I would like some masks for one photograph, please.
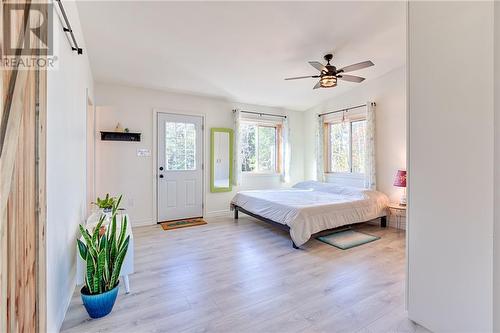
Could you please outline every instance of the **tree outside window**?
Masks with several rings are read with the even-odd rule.
[[[365,160],[366,148],[365,144],[366,126],[366,120],[357,120],[329,124],[329,172],[342,173],[352,173],[363,174],[365,171]]]
[[[240,127],[240,145],[241,149],[240,153],[242,172],[264,173],[277,172],[277,127],[269,126],[253,123],[242,123]]]
[[[171,122],[165,122],[165,138],[166,148],[165,152],[166,156],[166,171],[176,171],[195,170],[196,168],[195,162],[196,150],[196,130],[195,125],[191,123]]]

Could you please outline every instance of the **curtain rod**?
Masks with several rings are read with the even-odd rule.
[[[333,111],[320,114],[318,114],[318,117],[324,116],[330,114],[341,112],[346,112],[350,110],[367,106],[367,104],[361,104],[356,106],[345,108]],[[374,106],[377,104],[374,102],[370,103]]]
[[[255,114],[261,116],[267,116],[283,118],[287,118],[287,116],[283,115],[270,114],[268,113],[256,112],[240,110],[240,112],[245,113],[251,114]],[[232,111],[235,112],[236,112],[236,109]]]

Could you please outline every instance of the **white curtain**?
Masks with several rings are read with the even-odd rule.
[[[316,164],[316,180],[321,182],[325,182],[324,167],[324,121],[323,116],[318,116],[316,132]]]
[[[288,118],[283,118],[282,129],[282,139],[283,149],[282,164],[281,183],[290,183],[290,170],[291,152],[289,139],[290,135],[290,131],[289,127]]]
[[[375,103],[371,102],[367,102],[366,117],[366,144],[365,167],[365,188],[376,190],[376,162],[375,139]]]
[[[241,168],[241,161],[239,157],[240,153],[240,122],[241,114],[239,110],[234,110],[233,114],[234,118],[234,131],[233,166],[233,184],[237,186],[241,184],[242,173]]]

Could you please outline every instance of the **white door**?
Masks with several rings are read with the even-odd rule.
[[[203,159],[202,144],[203,133],[202,124],[202,117],[174,114],[158,113],[158,139],[157,181],[158,197],[157,201],[158,213],[158,222],[199,217],[202,217],[203,184],[202,157]]]

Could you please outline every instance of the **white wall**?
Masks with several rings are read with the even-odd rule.
[[[409,267],[409,315],[411,319],[434,331],[492,332],[493,312],[492,302],[493,288],[493,181],[493,2],[410,2],[409,7],[409,189],[409,240],[408,245]]]
[[[500,2],[495,2],[494,7],[494,42],[495,46],[494,55],[494,101],[495,113],[494,118],[495,134],[494,141],[495,157],[494,164],[495,168],[494,183],[494,205],[495,209],[494,214],[494,296],[494,314],[500,314]],[[494,316],[494,332],[500,332],[500,315]]]
[[[304,122],[305,126],[305,146],[310,148],[305,150],[304,157],[304,170],[306,179],[316,179],[316,153],[315,149],[316,141],[315,133],[318,113],[332,111],[351,106],[363,104],[368,101],[373,101],[377,102],[376,111],[376,148],[377,158],[376,162],[377,172],[377,188],[388,195],[394,201],[398,201],[402,193],[401,189],[392,186],[397,169],[405,169],[406,165],[406,87],[405,67],[400,67],[376,79],[368,80],[344,94],[331,99],[324,103],[306,111]],[[405,52],[403,46],[401,52]]]
[[[143,147],[152,150],[157,141],[153,136],[153,109],[160,109],[166,112],[193,114],[204,114],[206,118],[204,142],[205,152],[205,212],[207,216],[227,214],[230,200],[237,189],[233,187],[233,192],[219,193],[210,193],[209,172],[210,145],[209,138],[211,127],[233,127],[232,109],[237,108],[262,112],[289,115],[292,150],[291,184],[303,180],[303,138],[302,113],[269,107],[236,104],[220,99],[123,86],[112,84],[96,84],[96,105],[98,105],[96,117],[97,131],[113,129],[118,121],[123,126],[142,133],[141,143],[101,141],[98,134],[96,145],[96,194],[101,196],[108,192],[112,194],[124,194],[123,206],[129,211],[133,226],[156,223],[156,216],[154,206],[153,186],[155,182],[153,157],[136,157],[136,150]],[[242,188],[265,188],[282,186],[278,177],[249,176],[244,178]]]
[[[84,220],[85,208],[86,146],[86,89],[93,91],[93,83],[75,2],[67,1],[64,6],[78,41],[84,48],[84,55],[79,55],[71,51],[59,21],[54,12],[54,30],[58,52],[58,68],[48,71],[47,86],[48,93],[47,108],[47,326],[48,332],[58,332],[64,317],[75,287],[75,264],[76,248],[75,243],[78,232],[78,224]]]

